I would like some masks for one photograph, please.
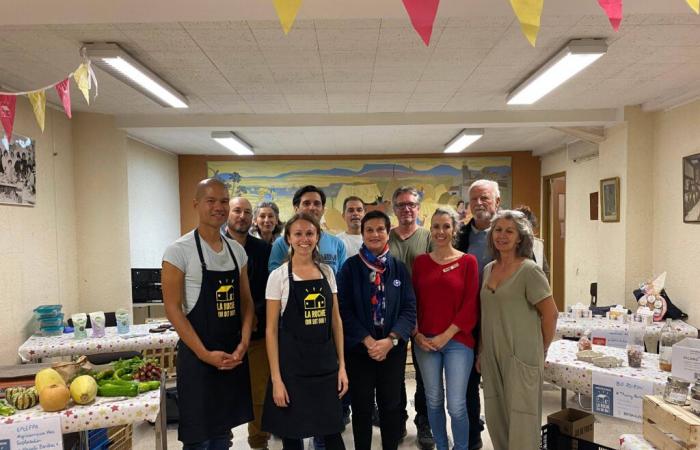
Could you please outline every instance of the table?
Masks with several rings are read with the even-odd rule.
[[[632,368],[627,365],[627,355],[625,349],[593,345],[594,350],[623,359],[624,363],[623,367],[613,368],[601,368],[589,363],[577,360],[576,355],[578,350],[577,342],[566,340],[557,340],[550,345],[544,367],[544,380],[562,388],[562,408],[566,408],[566,389],[590,396],[592,395],[592,375],[594,371],[598,372],[651,381],[653,385],[655,395],[662,395],[670,372],[664,372],[658,369],[658,354],[643,353],[642,368]]]
[[[144,324],[140,325],[132,325],[128,335],[117,335],[117,327],[106,327],[104,338],[93,338],[89,337],[92,330],[88,329],[88,339],[75,340],[72,333],[68,333],[57,336],[46,337],[32,336],[19,347],[18,352],[23,363],[41,360],[42,358],[79,355],[133,351],[141,351],[146,349],[167,348],[175,347],[179,339],[178,334],[174,331],[168,331],[160,333],[149,333],[149,329],[157,327],[153,324]]]
[[[650,444],[644,439],[642,435],[634,434],[624,434],[620,436],[620,450],[655,450],[656,448]]]
[[[584,335],[585,332],[594,329],[619,329],[628,330],[628,324],[619,321],[615,321],[604,318],[586,318],[572,319],[560,317],[557,322],[555,338],[578,338]],[[657,344],[659,340],[662,328],[665,322],[656,322],[646,326],[645,337],[645,342],[647,350],[651,352],[656,353]],[[675,320],[673,323],[673,330],[677,337],[677,342],[685,337],[698,338],[698,329],[681,320]]]

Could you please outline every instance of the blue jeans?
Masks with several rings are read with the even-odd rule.
[[[427,403],[427,411],[437,450],[448,450],[449,446],[446,425],[446,417],[444,405],[445,399],[445,390],[443,384],[443,371],[446,383],[447,397],[447,410],[450,416],[455,450],[467,450],[469,441],[469,423],[467,413],[466,394],[469,377],[473,363],[474,353],[472,349],[457,341],[451,340],[439,351],[425,351],[416,345],[415,351],[423,378]]]
[[[232,437],[229,435],[225,436],[215,437],[211,439],[197,443],[183,444],[183,450],[227,450],[230,448],[232,441]]]

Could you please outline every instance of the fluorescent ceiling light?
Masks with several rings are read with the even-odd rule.
[[[211,138],[215,140],[216,142],[230,150],[236,154],[242,156],[247,156],[254,155],[253,148],[234,133],[230,131],[216,132],[217,131],[211,133]]]
[[[119,80],[132,87],[162,106],[177,108],[188,108],[187,100],[184,96],[154,73],[134,59],[115,43],[91,43],[84,46],[88,58],[96,65]]]
[[[507,98],[507,105],[528,105],[534,103],[578,73],[597,60],[607,52],[607,45],[603,39],[579,39],[571,41],[558,53],[509,94]]]
[[[464,129],[456,136],[445,146],[444,153],[458,153],[460,152],[478,140],[483,137],[484,131],[483,129]]]

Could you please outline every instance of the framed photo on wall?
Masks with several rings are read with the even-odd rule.
[[[620,181],[619,177],[612,177],[614,178],[602,179],[600,182],[600,215],[602,222],[620,222]]]
[[[683,158],[683,221],[687,223],[700,223],[700,153],[692,155]]]

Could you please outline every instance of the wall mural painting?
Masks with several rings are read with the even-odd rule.
[[[19,135],[15,133],[9,142],[6,135],[0,139],[0,204],[5,204],[29,206],[34,206],[36,202],[36,176],[35,141],[30,138]]]
[[[417,187],[422,202],[420,220],[424,224],[436,207],[445,205],[455,208],[460,199],[468,200],[467,190],[470,184],[477,179],[485,178],[497,181],[500,187],[502,207],[511,208],[512,188],[511,157],[474,157],[422,159],[403,159],[399,162],[387,159],[377,160],[348,160],[326,161],[320,160],[238,161],[211,161],[207,162],[208,176],[217,177],[227,185],[231,196],[245,196],[254,205],[261,201],[274,201],[279,206],[281,219],[285,220],[293,214],[292,195],[300,187],[311,183],[323,189],[327,196],[323,227],[334,233],[345,230],[345,224],[342,218],[342,205],[345,198],[352,195],[362,198],[368,205],[369,210],[380,209],[390,216],[395,226],[396,220],[391,207],[391,197],[394,190],[402,185],[411,185]]]

